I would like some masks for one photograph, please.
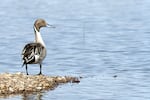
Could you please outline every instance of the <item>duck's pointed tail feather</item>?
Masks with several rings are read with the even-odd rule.
[[[25,65],[25,62],[23,62],[22,67]]]

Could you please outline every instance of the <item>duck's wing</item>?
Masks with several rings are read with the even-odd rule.
[[[46,55],[44,54],[45,52],[45,48],[43,47],[44,46],[39,43],[30,43],[26,45],[25,46],[22,52],[23,65],[26,64],[39,63],[42,57]]]

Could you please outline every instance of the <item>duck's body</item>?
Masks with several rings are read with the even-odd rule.
[[[44,59],[46,55],[46,48],[40,43],[30,43],[26,45],[25,46],[22,53],[23,57],[24,64],[33,64],[42,63],[42,62]]]
[[[28,76],[27,64],[39,64],[40,66],[40,73],[38,74],[42,74],[41,70],[42,68],[42,62],[46,56],[46,47],[40,33],[40,28],[42,27],[46,27],[47,25],[46,21],[42,19],[37,19],[35,22],[34,27],[35,37],[35,41],[32,43],[30,43],[26,44],[22,52],[23,66],[25,65],[26,67],[26,72]]]

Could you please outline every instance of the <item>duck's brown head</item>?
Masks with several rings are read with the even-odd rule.
[[[39,31],[41,27],[47,27],[48,24],[47,23],[44,19],[37,19],[34,24],[34,26],[37,30],[38,31]]]

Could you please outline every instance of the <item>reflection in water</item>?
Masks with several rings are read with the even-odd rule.
[[[27,94],[29,93],[24,93],[22,96],[22,100],[42,100],[42,96],[43,96],[41,92],[36,92],[38,93]]]

